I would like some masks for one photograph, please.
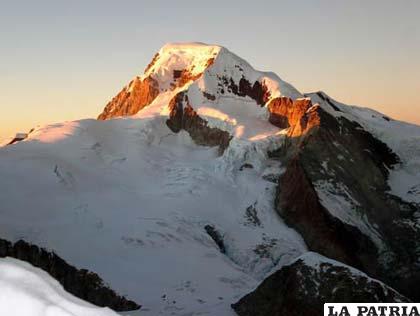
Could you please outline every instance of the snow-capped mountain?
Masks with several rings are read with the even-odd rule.
[[[230,305],[254,289],[270,274],[293,263],[300,256],[312,251],[352,266],[384,282],[411,299],[417,298],[409,289],[420,277],[418,272],[420,181],[420,127],[393,120],[372,110],[340,104],[322,92],[303,94],[273,73],[260,72],[224,47],[198,43],[166,44],[155,56],[142,76],[136,77],[108,104],[96,120],[85,120],[48,125],[34,130],[21,142],[0,148],[0,210],[3,219],[0,224],[1,238],[14,242],[21,239],[56,252],[60,257],[78,268],[95,272],[115,291],[142,305],[141,315],[181,315],[197,313],[212,315],[235,315]]]

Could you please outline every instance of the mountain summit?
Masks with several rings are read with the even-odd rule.
[[[290,85],[283,81],[274,74],[259,72],[255,70],[244,60],[232,53],[224,47],[199,43],[192,43],[178,44],[174,43],[163,46],[146,68],[142,76],[134,78],[105,108],[98,119],[107,119],[119,116],[135,114],[144,107],[150,104],[161,94],[173,94],[182,90],[187,90],[191,88],[192,92],[199,92],[208,99],[237,96],[247,96],[253,99],[259,104],[264,104],[269,98],[282,95],[294,98],[301,97],[300,93]]]
[[[0,253],[40,265],[36,254],[53,251],[69,264],[78,281],[70,287],[82,290],[72,293],[86,299],[83,289],[87,269],[96,273],[94,286],[103,278],[121,311],[142,304],[141,315],[181,315],[197,313],[222,316],[232,315],[231,303],[239,315],[267,315],[267,311],[279,311],[277,315],[322,315],[323,301],[359,301],[362,296],[379,302],[419,300],[419,294],[411,289],[419,282],[420,216],[420,127],[397,121],[375,111],[338,102],[323,92],[302,93],[272,73],[256,71],[250,64],[223,47],[198,43],[166,44],[154,57],[142,76],[136,77],[107,104],[97,120],[83,120],[49,125],[34,130],[21,142],[0,148],[0,197],[3,219],[0,224],[1,237],[8,240]],[[24,247],[15,248],[18,239],[25,239]],[[46,248],[41,253],[27,242]],[[90,298],[92,302],[106,305],[106,301]],[[51,267],[46,254],[42,266]]]

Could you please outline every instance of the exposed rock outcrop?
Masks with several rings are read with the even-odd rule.
[[[202,75],[201,73],[193,75],[188,69],[183,69],[181,70],[174,70],[173,73],[173,81],[171,84],[171,88],[174,89],[178,87],[182,87],[187,83],[191,81],[193,81],[197,79]]]
[[[221,253],[226,253],[226,249],[223,238],[222,234],[212,225],[205,225],[204,230],[205,228],[206,233],[211,237],[218,247]]]
[[[161,92],[183,87],[188,83],[196,80],[203,75],[203,71],[210,67],[215,61],[214,55],[209,55],[208,59],[200,60],[200,65],[189,64],[184,66],[175,62],[167,60],[165,61],[169,64],[160,69],[159,63],[162,58],[168,57],[168,53],[162,52],[163,56],[159,53],[155,54],[152,60],[145,69],[143,76],[135,78],[106,105],[103,111],[98,117],[99,121],[117,117],[134,115],[146,106],[150,105]],[[169,75],[163,75],[161,74],[169,71]],[[170,63],[171,70],[167,69]]]
[[[347,263],[360,269],[372,262],[376,261],[377,252],[374,244],[368,237],[364,235],[355,227],[347,224],[332,216],[328,209],[323,206],[320,201],[316,191],[302,164],[300,156],[297,156],[290,161],[286,171],[281,178],[277,191],[276,200],[276,206],[279,213],[285,220],[287,224],[297,229],[303,236],[309,248],[314,251],[324,254],[329,255],[335,259]]]
[[[8,145],[12,145],[21,141],[25,140],[28,136],[28,134],[26,133],[17,133],[13,139],[6,144]]]
[[[271,100],[268,105],[269,117],[269,122],[274,125],[282,129],[289,128],[288,133],[289,139],[300,140],[300,136],[304,135],[309,132],[315,132],[316,128],[318,128],[320,124],[320,119],[318,111],[319,105],[313,106],[311,100],[308,98],[304,98],[293,100],[287,97],[279,97]]]
[[[153,57],[151,61],[146,67],[144,71],[144,73],[147,73],[155,64],[158,59],[159,59],[160,55],[159,53],[156,53]]]
[[[114,97],[105,107],[102,113],[98,117],[99,121],[121,116],[128,116],[136,114],[140,110],[151,103],[159,95],[159,86],[157,81],[150,77],[147,77],[142,80],[138,77],[130,82],[130,84]]]
[[[0,257],[12,257],[29,263],[47,272],[61,284],[66,291],[80,298],[98,306],[109,307],[116,311],[127,311],[139,309],[141,306],[136,303],[121,296],[107,286],[103,281],[96,273],[83,269],[78,269],[70,265],[55,253],[20,240],[13,244],[3,239],[0,239]]]
[[[195,143],[199,145],[215,147],[213,146],[219,146],[219,154],[222,154],[229,144],[231,137],[228,132],[215,128],[209,127],[208,122],[200,117],[194,110],[189,103],[187,93],[184,91],[177,94],[170,102],[169,107],[170,111],[169,118],[166,122],[167,126],[174,132],[177,133],[182,130],[187,131]]]
[[[264,280],[255,291],[245,296],[232,306],[239,316],[282,316],[323,315],[323,306],[325,302],[335,303],[354,302],[384,303],[399,302],[410,302],[407,298],[381,282],[371,278],[357,270],[313,253],[308,253],[290,265],[283,267]]]
[[[238,96],[243,97],[247,96],[255,100],[258,104],[262,106],[268,101],[270,97],[270,93],[267,87],[263,84],[257,80],[252,84],[246,78],[242,77],[237,85],[234,80],[225,76],[219,76],[218,79],[218,93],[224,94],[226,91],[233,94]]]

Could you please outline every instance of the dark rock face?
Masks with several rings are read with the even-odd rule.
[[[232,306],[239,316],[282,316],[323,315],[323,303],[328,302],[334,303],[355,302],[385,303],[398,302],[410,302],[407,298],[377,280],[370,278],[356,270],[314,254],[307,254],[311,259],[309,264],[303,259],[299,259],[291,265],[282,268],[264,280],[255,291],[245,296]]]
[[[175,88],[184,86],[184,85],[190,81],[193,81],[199,78],[202,74],[200,73],[196,75],[192,75],[190,71],[186,69],[181,69],[183,70],[174,70],[173,73],[173,81],[171,84],[171,89],[175,89]]]
[[[376,248],[372,241],[360,232],[356,227],[345,224],[332,216],[329,212],[320,202],[318,196],[298,156],[289,163],[285,173],[281,178],[277,191],[276,200],[276,209],[289,226],[293,227],[302,234],[309,248],[314,251],[327,255],[331,255],[334,259],[341,261],[359,268],[363,268],[362,259],[366,266],[371,262],[376,261]]]
[[[99,120],[106,120],[114,117],[134,115],[143,108],[153,102],[153,100],[159,95],[159,86],[156,80],[150,77],[148,77],[143,80],[136,78],[130,84],[131,90],[127,91],[125,88],[106,105],[102,113],[98,117]]]
[[[191,81],[195,81],[196,80],[202,76],[202,73],[198,73],[194,75],[192,73],[192,67],[191,70],[187,69],[183,69],[173,70],[173,81],[171,84],[171,89],[176,89],[174,88],[182,87],[186,84]],[[209,58],[206,63],[205,68],[206,69],[211,66],[214,62],[214,58]]]
[[[267,87],[263,84],[258,81],[256,81],[252,84],[244,77],[240,79],[239,84],[236,84],[233,79],[224,76],[218,77],[219,81],[218,87],[218,91],[224,95],[226,89],[230,93],[243,97],[247,96],[255,100],[258,104],[262,106],[268,101],[270,97],[270,93]]]
[[[140,309],[140,305],[119,295],[109,288],[97,274],[84,269],[79,270],[65,262],[64,260],[54,253],[21,240],[13,244],[0,238],[0,257],[12,257],[29,263],[47,272],[61,284],[66,291],[80,298],[98,306],[108,307],[116,311],[127,311]]]
[[[207,99],[211,101],[215,101],[216,100],[216,96],[211,94],[204,91],[203,94],[203,96],[207,98]]]
[[[174,132],[177,133],[183,130],[187,131],[196,144],[206,146],[219,146],[219,154],[222,154],[229,144],[231,137],[228,132],[207,126],[207,122],[199,116],[193,109],[189,103],[186,92],[179,92],[170,102],[169,107],[170,111],[169,118],[166,122],[167,126]]]
[[[16,137],[14,138],[8,143],[6,144],[8,145],[12,145],[17,143],[25,139],[26,138],[20,138]]]
[[[239,81],[238,94],[240,96],[248,96],[256,101],[258,105],[263,105],[268,101],[269,97],[269,93],[267,87],[262,84],[258,81],[255,81],[252,86],[251,84],[247,79],[243,78]]]
[[[276,200],[276,208],[287,224],[295,228],[303,237],[311,250],[354,266],[372,276],[382,280],[413,300],[420,298],[419,294],[410,290],[415,282],[420,282],[418,251],[420,247],[420,232],[414,217],[417,207],[387,193],[389,189],[387,182],[389,171],[400,159],[383,143],[361,127],[358,123],[342,117],[334,117],[318,106],[311,106],[305,102],[299,104],[290,100],[279,99],[271,102],[269,108],[273,116],[272,120],[279,126],[289,126],[287,147],[271,155],[279,157],[287,164],[286,172],[280,177]],[[346,213],[354,216],[356,223],[366,223],[368,228],[348,223],[337,216],[336,205],[328,203],[328,194],[345,201],[347,205]],[[328,187],[322,187],[327,182]]]
[[[258,216],[258,212],[256,208],[256,203],[254,203],[254,204],[247,207],[245,212],[245,216],[248,225],[257,226],[261,227],[262,225],[261,221]]]
[[[206,225],[204,228],[208,235],[211,237],[218,247],[221,253],[226,253],[226,250],[222,235],[214,226],[210,225]]]
[[[254,168],[252,164],[248,163],[244,163],[239,169],[241,171],[243,171],[245,169],[252,169]]]
[[[320,98],[326,102],[336,111],[342,112],[341,111],[338,107],[338,106],[333,103],[334,102],[330,100],[330,98],[323,93],[319,91],[319,92],[316,93]]]
[[[34,129],[32,129],[28,132],[30,133],[17,133],[13,139],[6,144],[7,145],[12,145],[22,141],[26,139],[28,136]]]

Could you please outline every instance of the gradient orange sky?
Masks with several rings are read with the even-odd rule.
[[[166,42],[198,41],[223,45],[251,63],[256,69],[274,71],[283,79],[291,83],[302,92],[322,90],[338,101],[374,108],[394,118],[420,124],[420,25],[419,20],[420,0],[394,1],[388,0],[354,1],[263,1],[248,3],[244,1],[210,1],[203,3],[195,1],[68,1],[18,1],[3,3],[0,18],[0,140],[16,132],[25,131],[37,125],[97,116],[109,99],[135,76],[140,74],[158,49]]]

